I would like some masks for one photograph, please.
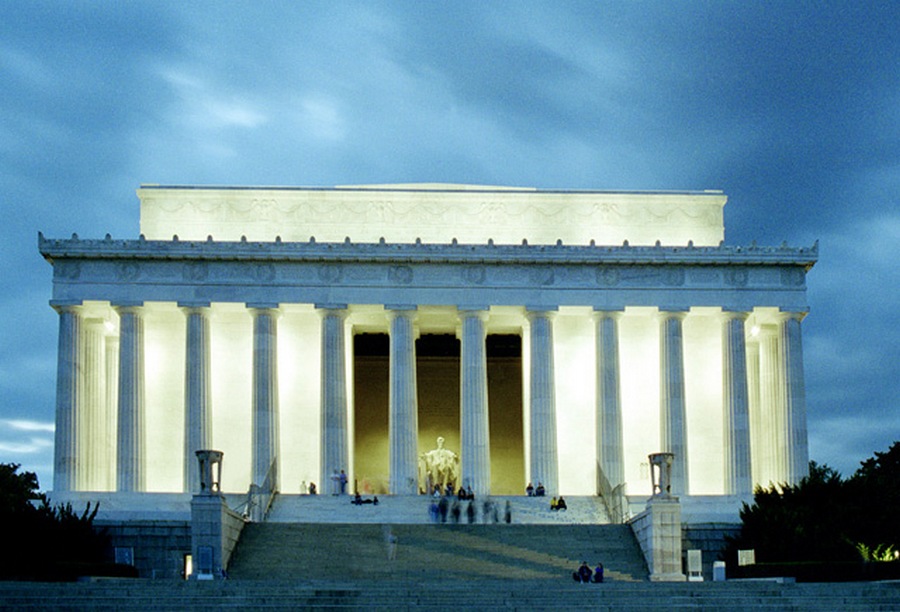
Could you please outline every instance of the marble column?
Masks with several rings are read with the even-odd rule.
[[[671,486],[673,495],[689,494],[688,453],[686,414],[684,383],[684,363],[682,322],[687,315],[687,311],[660,311],[660,439],[662,451],[673,453],[672,478]]]
[[[105,450],[104,479],[106,483],[105,490],[112,491],[116,490],[116,463],[117,441],[118,405],[118,389],[117,385],[119,360],[119,335],[114,326],[110,323],[110,331],[106,337],[106,356],[105,365],[107,420],[104,424],[104,435],[108,445]]]
[[[321,356],[320,421],[321,435],[320,458],[320,483],[336,486],[339,493],[339,483],[335,483],[333,475],[344,469],[349,475],[347,392],[344,325],[347,314],[345,305],[317,306],[321,319]]]
[[[79,439],[78,446],[81,452],[80,467],[77,483],[77,490],[94,491],[104,490],[109,487],[103,473],[106,461],[104,453],[108,440],[104,435],[104,425],[107,420],[106,407],[106,375],[105,359],[106,347],[103,321],[95,317],[82,318],[81,336],[83,356],[81,361],[84,365],[81,407],[79,414]]]
[[[724,311],[722,351],[723,351],[723,420],[724,462],[724,492],[728,495],[750,496],[752,492],[751,451],[749,401],[745,333],[745,322],[749,313]]]
[[[279,313],[277,304],[248,304],[247,305],[253,319],[252,409],[252,484],[263,486],[271,466],[278,456],[279,440],[278,421],[277,344],[277,321]],[[277,489],[277,471],[276,482],[271,483],[273,489]]]
[[[142,309],[140,305],[114,306],[119,315],[120,336],[119,357],[118,410],[117,435],[117,469],[116,490],[122,492],[137,492],[146,490],[145,481],[145,393],[144,326]]]
[[[796,484],[808,474],[808,440],[801,330],[801,322],[806,312],[789,312],[783,313],[780,323],[780,342],[783,370],[783,384],[782,388],[784,409],[783,414],[784,445],[782,451],[785,457],[786,479],[789,484]]]
[[[186,317],[185,378],[184,396],[185,414],[184,424],[183,491],[196,494],[200,492],[200,477],[195,453],[199,450],[208,450],[212,448],[211,424],[211,404],[210,339],[209,303],[202,304],[179,304]]]
[[[622,312],[595,311],[596,338],[596,458],[597,464],[608,481],[612,489],[624,483],[624,450],[622,438],[622,418],[620,384],[618,322]]]
[[[558,469],[553,344],[553,318],[556,312],[544,310],[532,310],[527,312],[530,331],[530,477],[535,486],[539,483],[543,484],[548,496],[558,494]]]
[[[781,390],[781,371],[777,327],[770,324],[760,325],[759,342],[759,396],[761,435],[760,443],[761,471],[757,479],[759,484],[763,486],[784,482],[786,478],[780,450],[783,446],[783,433],[781,429],[783,405]]]
[[[485,324],[488,316],[486,310],[460,310],[459,315],[462,327],[461,334],[460,389],[461,423],[461,485],[470,486],[477,495],[489,495],[491,491],[490,460],[490,443],[487,374],[486,339]]]
[[[81,407],[80,403],[82,380],[81,320],[80,307],[76,305],[62,304],[52,304],[59,316],[57,379],[55,426],[55,445],[53,490],[58,492],[75,490],[79,467],[78,457],[79,449],[78,415]]]
[[[760,483],[760,475],[762,471],[761,442],[763,429],[760,405],[760,387],[759,383],[760,369],[760,349],[758,339],[758,329],[755,325],[751,327],[750,340],[745,344],[748,387],[748,405],[750,421],[751,461],[752,487]]]
[[[416,315],[414,307],[391,309],[388,314],[390,322],[389,389],[390,494],[418,494],[418,417],[415,340],[414,320]]]

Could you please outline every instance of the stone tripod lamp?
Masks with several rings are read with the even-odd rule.
[[[200,495],[221,495],[221,472],[223,452],[216,450],[199,450],[195,452],[198,460],[200,473]]]
[[[653,497],[671,497],[671,476],[674,457],[674,453],[663,452],[648,455],[651,468],[651,474],[653,489]]]

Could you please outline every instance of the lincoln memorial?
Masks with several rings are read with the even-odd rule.
[[[440,452],[458,457],[457,486],[469,486],[479,495],[524,495],[525,485],[542,483],[549,495],[596,496],[604,483],[645,499],[651,492],[649,454],[672,452],[671,492],[682,497],[747,498],[756,484],[795,483],[807,473],[808,453],[801,329],[807,311],[806,274],[817,260],[817,247],[726,245],[723,212],[727,197],[720,191],[664,192],[563,191],[447,184],[342,185],[334,188],[141,186],[139,238],[39,238],[39,251],[53,267],[52,306],[60,315],[53,492],[191,493],[199,489],[196,450],[223,451],[222,491],[242,492],[269,479],[281,493],[305,493],[312,482],[325,494],[344,470],[350,491],[402,495],[424,492],[422,461],[442,437]]]

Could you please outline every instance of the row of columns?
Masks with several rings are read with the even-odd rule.
[[[777,333],[764,334],[748,360],[745,327],[748,312],[725,312],[722,331],[724,459],[725,494],[749,494],[755,473],[764,473],[755,457],[751,460],[751,430],[761,435],[765,427],[750,422],[751,405],[766,423],[779,423],[757,447],[780,459],[770,471],[796,483],[806,472],[807,452],[800,323],[803,313],[783,313]],[[390,493],[415,494],[418,490],[418,437],[414,306],[387,307],[390,330],[389,395]],[[140,305],[115,306],[120,319],[117,377],[116,490],[145,491],[143,321]],[[486,332],[487,308],[461,309],[461,482],[484,494],[490,492],[490,459],[487,386]],[[82,404],[86,401],[83,319],[79,306],[56,305],[60,316],[54,490],[76,490],[91,486],[79,478],[79,454],[85,446]],[[553,348],[553,311],[549,309],[528,310],[530,363],[530,479],[554,494],[559,488]],[[263,485],[279,455],[277,376],[277,304],[247,304],[253,319],[252,418],[252,484]],[[349,465],[345,347],[346,305],[316,305],[321,316],[321,483]],[[684,388],[684,354],[682,324],[687,311],[660,312],[660,451],[673,453],[672,494],[689,492],[688,455]],[[621,311],[595,313],[596,334],[597,466],[613,488],[624,483],[618,328]],[[186,318],[184,483],[189,492],[200,488],[193,452],[211,445],[209,304],[181,304]],[[757,367],[760,384],[752,393],[747,379]]]
[[[746,496],[752,493],[754,478],[761,483],[776,482],[796,483],[807,474],[808,457],[805,395],[800,322],[805,312],[780,312],[777,328],[762,335],[758,344],[747,345],[745,324],[750,313],[725,310],[722,330],[723,462],[725,494]],[[690,492],[688,465],[689,454],[686,421],[683,326],[686,311],[660,311],[660,451],[673,454],[671,493],[678,495]],[[624,483],[624,458],[620,388],[618,325],[621,312],[596,312],[595,316],[597,349],[597,465],[613,487]],[[751,423],[751,412],[756,415],[756,423]],[[750,454],[752,446],[759,450],[755,455]],[[749,385],[750,380],[759,381],[758,385]]]

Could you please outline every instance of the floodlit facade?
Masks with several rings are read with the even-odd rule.
[[[213,448],[224,451],[223,491],[240,492],[275,477],[279,491],[298,494],[314,481],[325,492],[342,469],[355,489],[373,493],[413,494],[422,490],[421,459],[440,436],[459,459],[459,480],[481,494],[521,494],[528,483],[542,483],[550,494],[595,495],[604,481],[644,500],[651,490],[648,454],[673,452],[672,492],[683,497],[747,498],[755,484],[798,481],[806,473],[808,457],[800,323],[807,312],[806,275],[817,259],[817,248],[724,246],[723,194],[717,191],[679,192],[550,191],[519,188],[411,184],[324,188],[140,187],[141,235],[138,239],[39,239],[40,252],[54,266],[52,306],[60,313],[54,492],[193,492],[198,485],[195,450]]]

